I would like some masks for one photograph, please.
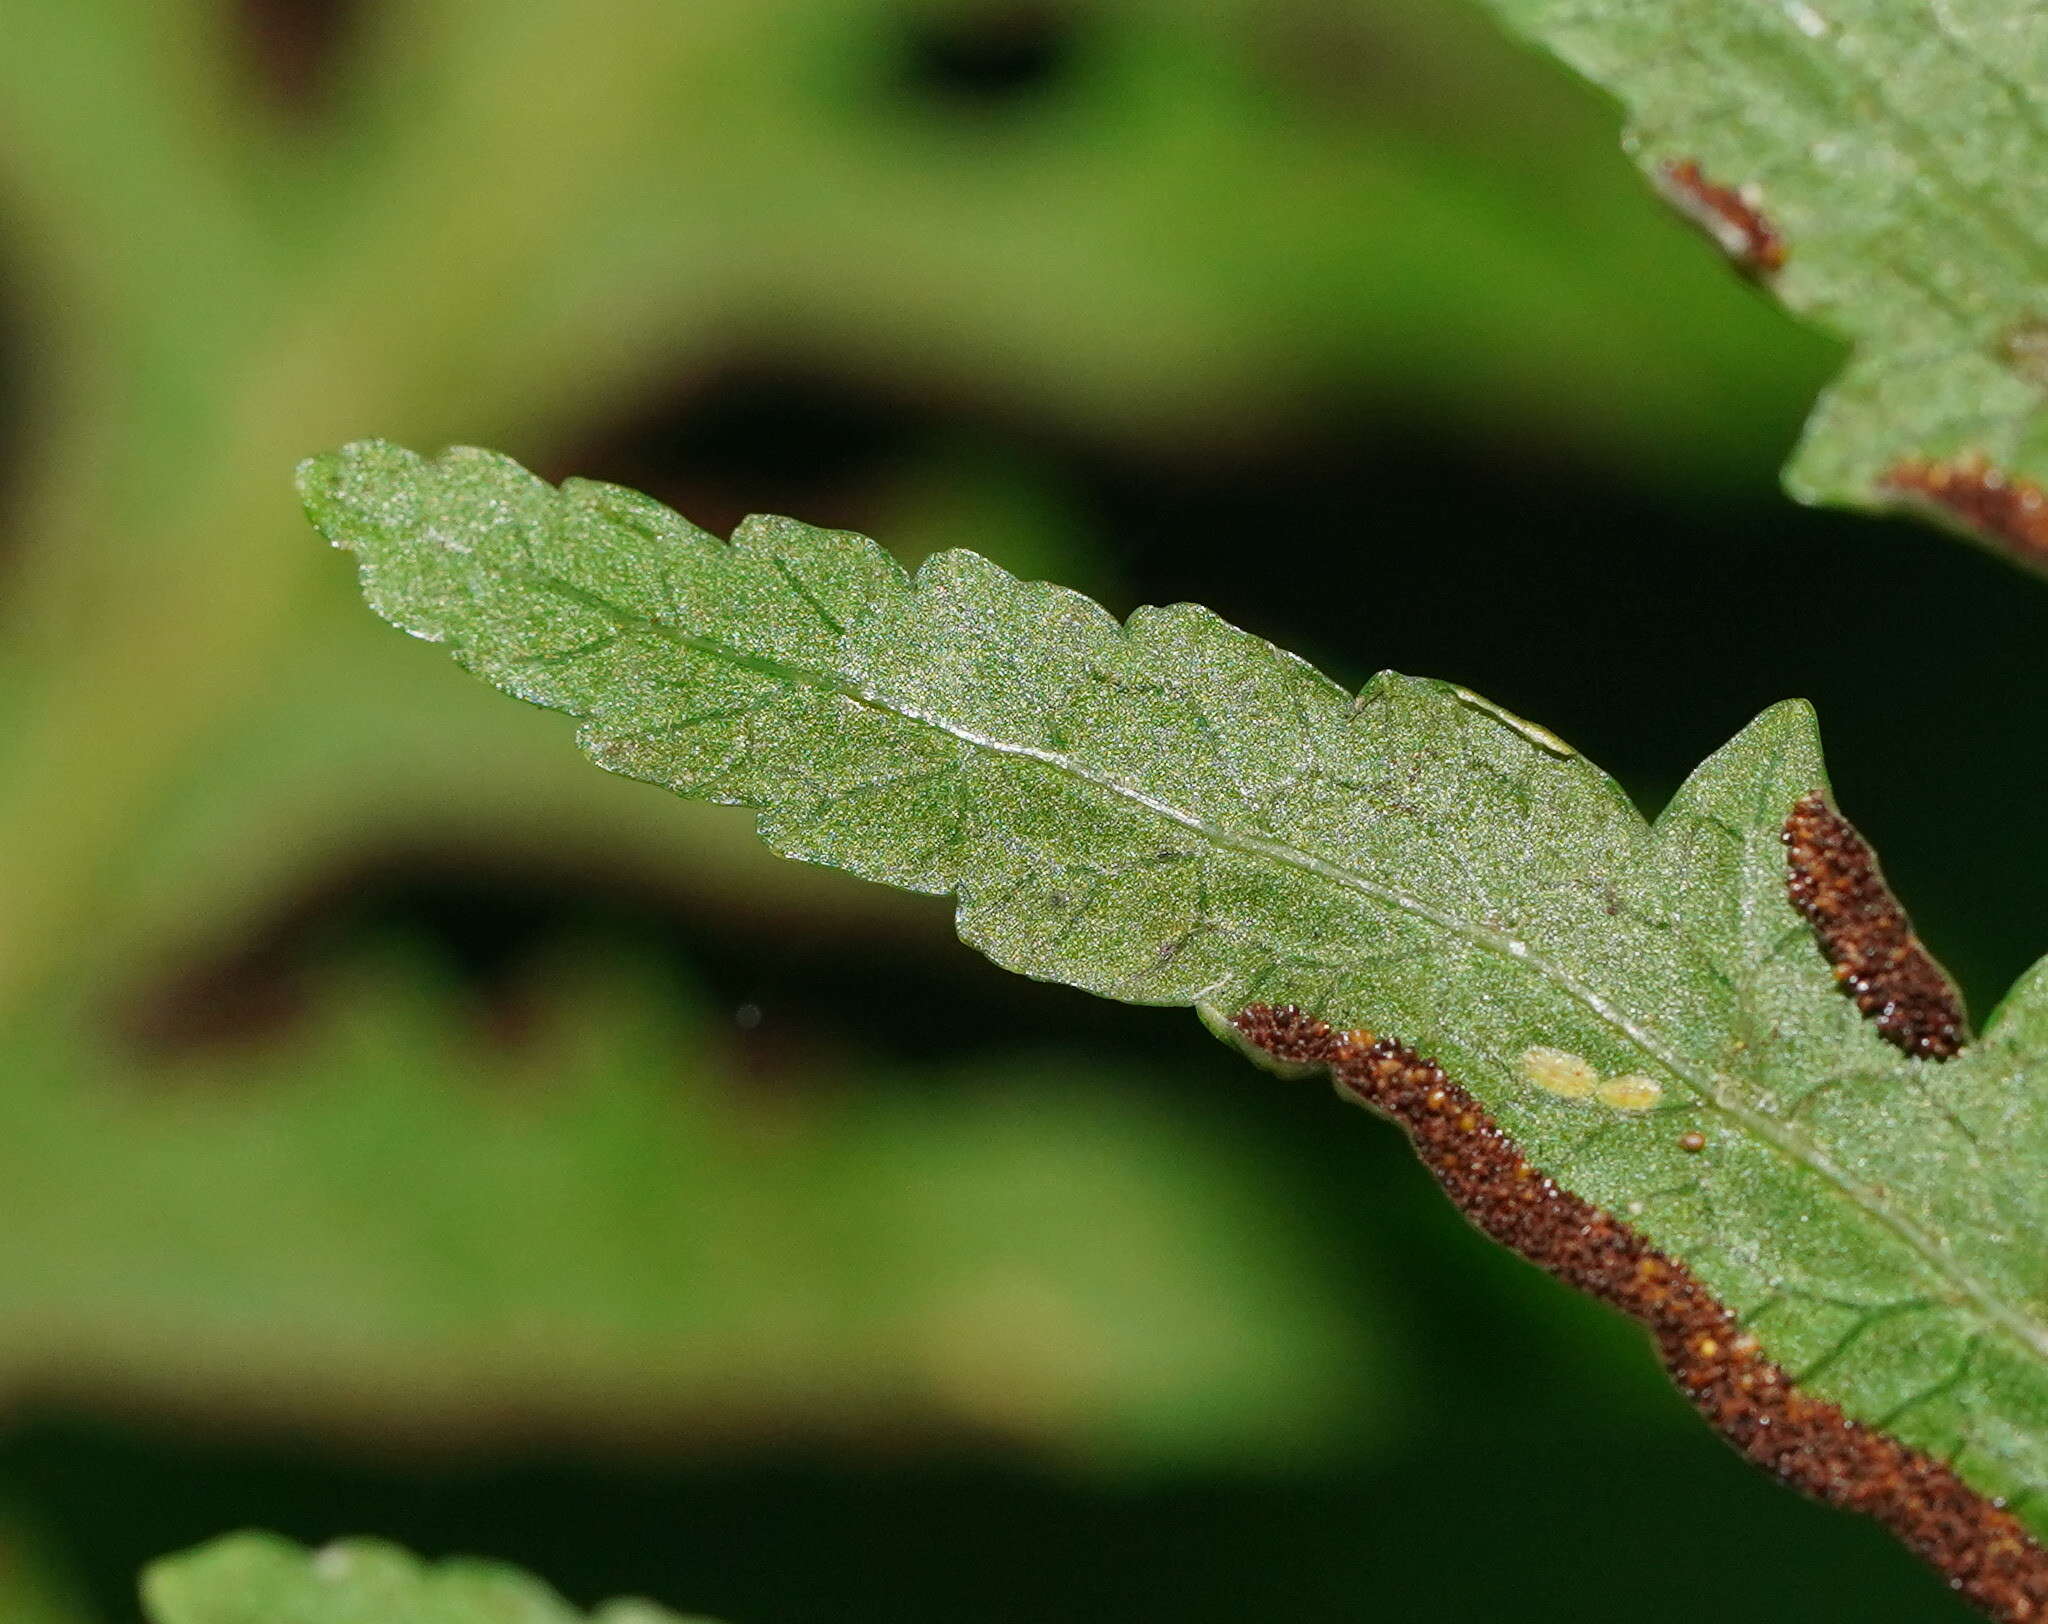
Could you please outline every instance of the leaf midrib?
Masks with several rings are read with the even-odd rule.
[[[962,743],[1001,756],[1034,761],[1072,780],[1144,808],[1219,847],[1266,860],[1385,903],[1535,973],[1572,998],[1613,1032],[1684,1083],[1703,1104],[1835,1187],[1849,1203],[1897,1237],[1937,1279],[1950,1284],[1949,1303],[1974,1309],[1984,1326],[2010,1338],[2031,1358],[2048,1369],[2048,1327],[2003,1300],[1988,1284],[1961,1268],[1936,1238],[1856,1179],[1791,1125],[1748,1107],[1593,989],[1510,933],[1447,913],[1425,901],[1287,843],[1215,824],[1057,752],[977,733],[936,713],[890,700],[835,674],[753,653],[692,633],[538,570],[502,568],[479,562],[482,569],[548,591],[608,620],[621,632],[637,631],[776,681],[839,695],[872,711],[926,726]]]

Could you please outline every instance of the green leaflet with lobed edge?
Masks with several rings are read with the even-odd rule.
[[[588,1613],[572,1607],[548,1586],[507,1565],[460,1559],[431,1565],[381,1540],[342,1540],[312,1552],[271,1534],[243,1533],[218,1539],[200,1549],[155,1563],[144,1575],[142,1589],[149,1624],[704,1624],[642,1600],[613,1600]]]
[[[1811,712],[1799,702],[1775,706],[1699,769],[1652,826],[1601,771],[1546,734],[1449,685],[1383,673],[1355,698],[1295,658],[1191,605],[1139,610],[1126,624],[1065,589],[1017,580],[970,552],[939,554],[910,577],[868,540],[783,519],[750,519],[724,544],[638,494],[577,480],[558,491],[500,456],[458,449],[433,462],[373,441],[305,464],[300,485],[316,525],[357,554],[371,605],[509,693],[580,716],[582,745],[602,765],[691,795],[757,807],[761,836],[778,851],[919,891],[956,893],[961,935],[1006,967],[1134,1002],[1218,1006],[1297,1002],[1337,1024],[1373,1026],[1439,1058],[1562,1183],[1631,1220],[1756,1326],[1773,1358],[1856,1418],[1888,1427],[2047,1526],[2048,1328],[2048,1224],[2042,1209],[2048,1126],[2035,1058],[2048,1040],[2048,973],[2033,971],[1965,1056],[1939,1066],[1904,1058],[1853,1010],[1786,897],[1780,828],[1795,799],[1826,784]],[[1520,1080],[1516,1057],[1540,1043],[1661,1083],[1662,1104],[1640,1115],[1553,1097]]]
[[[1789,250],[1772,290],[1786,305],[1856,345],[1844,371],[1820,398],[1786,478],[1801,500],[1888,506],[1880,481],[1900,459],[1981,453],[2006,471],[2048,482],[2048,7],[2007,0],[1485,0],[1511,28],[1541,43],[1625,104],[1631,123],[1627,144],[1646,168],[1692,159],[1718,184],[1753,187]],[[2048,555],[2020,560],[2048,572]]]

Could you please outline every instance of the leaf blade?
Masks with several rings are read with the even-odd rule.
[[[656,543],[660,595],[593,609],[584,585],[628,539],[582,528],[589,499],[572,483],[551,506],[523,473],[461,453],[432,466],[374,447],[314,465],[315,491],[358,490],[312,507],[330,537],[361,552],[373,603],[401,624],[450,634],[457,657],[505,687],[583,715],[585,745],[601,763],[689,792],[751,803],[775,849],[913,889],[955,892],[962,937],[1007,967],[1139,1003],[1301,1005],[1339,1026],[1371,1026],[1441,1060],[1547,1171],[1642,1228],[1748,1319],[1767,1319],[1774,1357],[1846,1410],[1932,1452],[1976,1448],[1968,1473],[1990,1494],[2048,1484],[2048,1434],[2031,1424],[2048,1394],[2048,1290],[2040,1199],[1997,1177],[1965,1102],[2016,1086],[2009,1045],[1946,1063],[1939,1080],[1888,1045],[1848,1004],[1786,893],[1782,827],[1796,802],[1827,788],[1811,709],[1776,706],[1705,764],[1653,826],[1600,770],[1527,725],[1448,685],[1383,673],[1354,700],[1295,658],[1191,606],[1139,611],[1121,625],[1096,606],[964,554],[939,555],[911,578],[880,563],[871,543],[782,520],[753,522],[729,546]],[[662,729],[663,704],[697,697],[714,669],[746,719],[713,775]],[[1536,1046],[1575,1056],[1608,1086],[1589,1104],[1534,1087],[1519,1062]],[[580,623],[550,619],[561,591],[534,583],[534,558],[563,558]],[[526,672],[541,645],[598,667],[538,684]],[[825,560],[845,587],[828,618],[798,588]],[[489,494],[502,479],[529,530],[504,530]],[[652,663],[623,677],[610,658],[624,640]],[[395,504],[377,483],[394,477],[423,507]]]
[[[1800,500],[1871,508],[1920,505],[1895,477],[1918,460],[1947,465],[1978,456],[2010,478],[2048,480],[2048,240],[2038,224],[2048,213],[2048,97],[2048,18],[2037,8],[1990,0],[1904,6],[1873,0],[1791,0],[1786,3],[1636,5],[1623,0],[1488,0],[1502,20],[1623,100],[1630,118],[1627,146],[1655,181],[1683,162],[1754,201],[1788,245],[1784,267],[1764,277],[1786,306],[1857,346],[1815,407],[1785,478]],[[2048,572],[2048,527],[2017,511],[2005,524],[1988,524],[1936,502],[1959,527],[2023,565]]]

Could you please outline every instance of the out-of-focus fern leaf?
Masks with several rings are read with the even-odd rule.
[[[1964,482],[1931,504],[2023,564],[2048,572],[2048,511],[2010,490],[2012,480],[2048,481],[2048,9],[2018,0],[1486,0],[1503,19],[1618,96],[1630,114],[1629,146],[1654,179],[1762,275],[1785,303],[1856,345],[1846,369],[1821,398],[1787,478],[1801,499],[1872,507],[1910,501],[1928,463]],[[1753,211],[1782,242],[1782,267],[1755,263]],[[1985,472],[1991,485],[1961,510]]]
[[[1341,1025],[1366,1025],[1439,1057],[1561,1182],[1631,1220],[1761,1331],[1773,1357],[1847,1412],[1945,1457],[1988,1493],[2027,1496],[2048,1478],[2048,1183],[2034,1174],[2048,1153],[2038,1054],[2048,973],[2027,981],[1976,1046],[1938,1068],[1899,1053],[1846,1000],[1786,892],[1786,816],[1826,783],[1810,711],[1795,703],[1772,709],[1698,770],[1654,826],[1570,747],[1457,688],[1385,674],[1355,698],[1292,657],[1192,606],[1140,611],[1125,624],[1063,589],[1018,581],[972,553],[941,554],[910,577],[866,539],[777,519],[751,520],[724,544],[640,495],[596,484],[547,485],[500,456],[460,450],[434,462],[373,442],[307,464],[301,486],[317,525],[357,555],[372,605],[510,693],[579,715],[583,745],[602,765],[688,794],[758,807],[761,836],[780,851],[921,891],[955,893],[962,936],[1008,967],[1134,1001],[1222,1006],[1297,1003]],[[1523,1065],[1531,1048],[1555,1049],[1630,1087],[1608,1104],[1537,1087]]]
[[[15,1029],[0,1046],[0,1186],[8,1189],[8,1246],[0,1251],[0,1391],[192,1405],[197,1394],[223,1414],[438,1444],[522,1433],[681,1449],[748,1433],[998,1435],[1084,1461],[1153,1463],[1310,1459],[1366,1422],[1374,1401],[1373,1360],[1316,1274],[1315,1249],[1241,1157],[1193,1118],[1148,1103],[1124,1076],[1053,1054],[942,1081],[853,1072],[860,1086],[747,1091],[729,1039],[665,982],[612,954],[568,954],[546,970],[517,1047],[486,1042],[459,995],[413,955],[382,955],[344,968],[293,1041],[138,1060],[83,1016]]]
[[[380,1540],[347,1540],[310,1552],[273,1535],[246,1533],[225,1537],[195,1551],[153,1564],[141,1586],[149,1624],[701,1624],[646,1601],[618,1599],[589,1612],[573,1607],[548,1586],[507,1565],[460,1558],[432,1565]]]

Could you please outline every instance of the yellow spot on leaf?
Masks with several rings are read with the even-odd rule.
[[[1626,1074],[1599,1082],[1595,1091],[1601,1103],[1621,1111],[1644,1111],[1652,1108],[1661,1100],[1662,1086],[1647,1076]]]
[[[1527,1080],[1554,1094],[1567,1099],[1582,1099],[1593,1095],[1600,1082],[1598,1071],[1591,1063],[1575,1053],[1547,1047],[1531,1047],[1520,1057],[1520,1066]]]

